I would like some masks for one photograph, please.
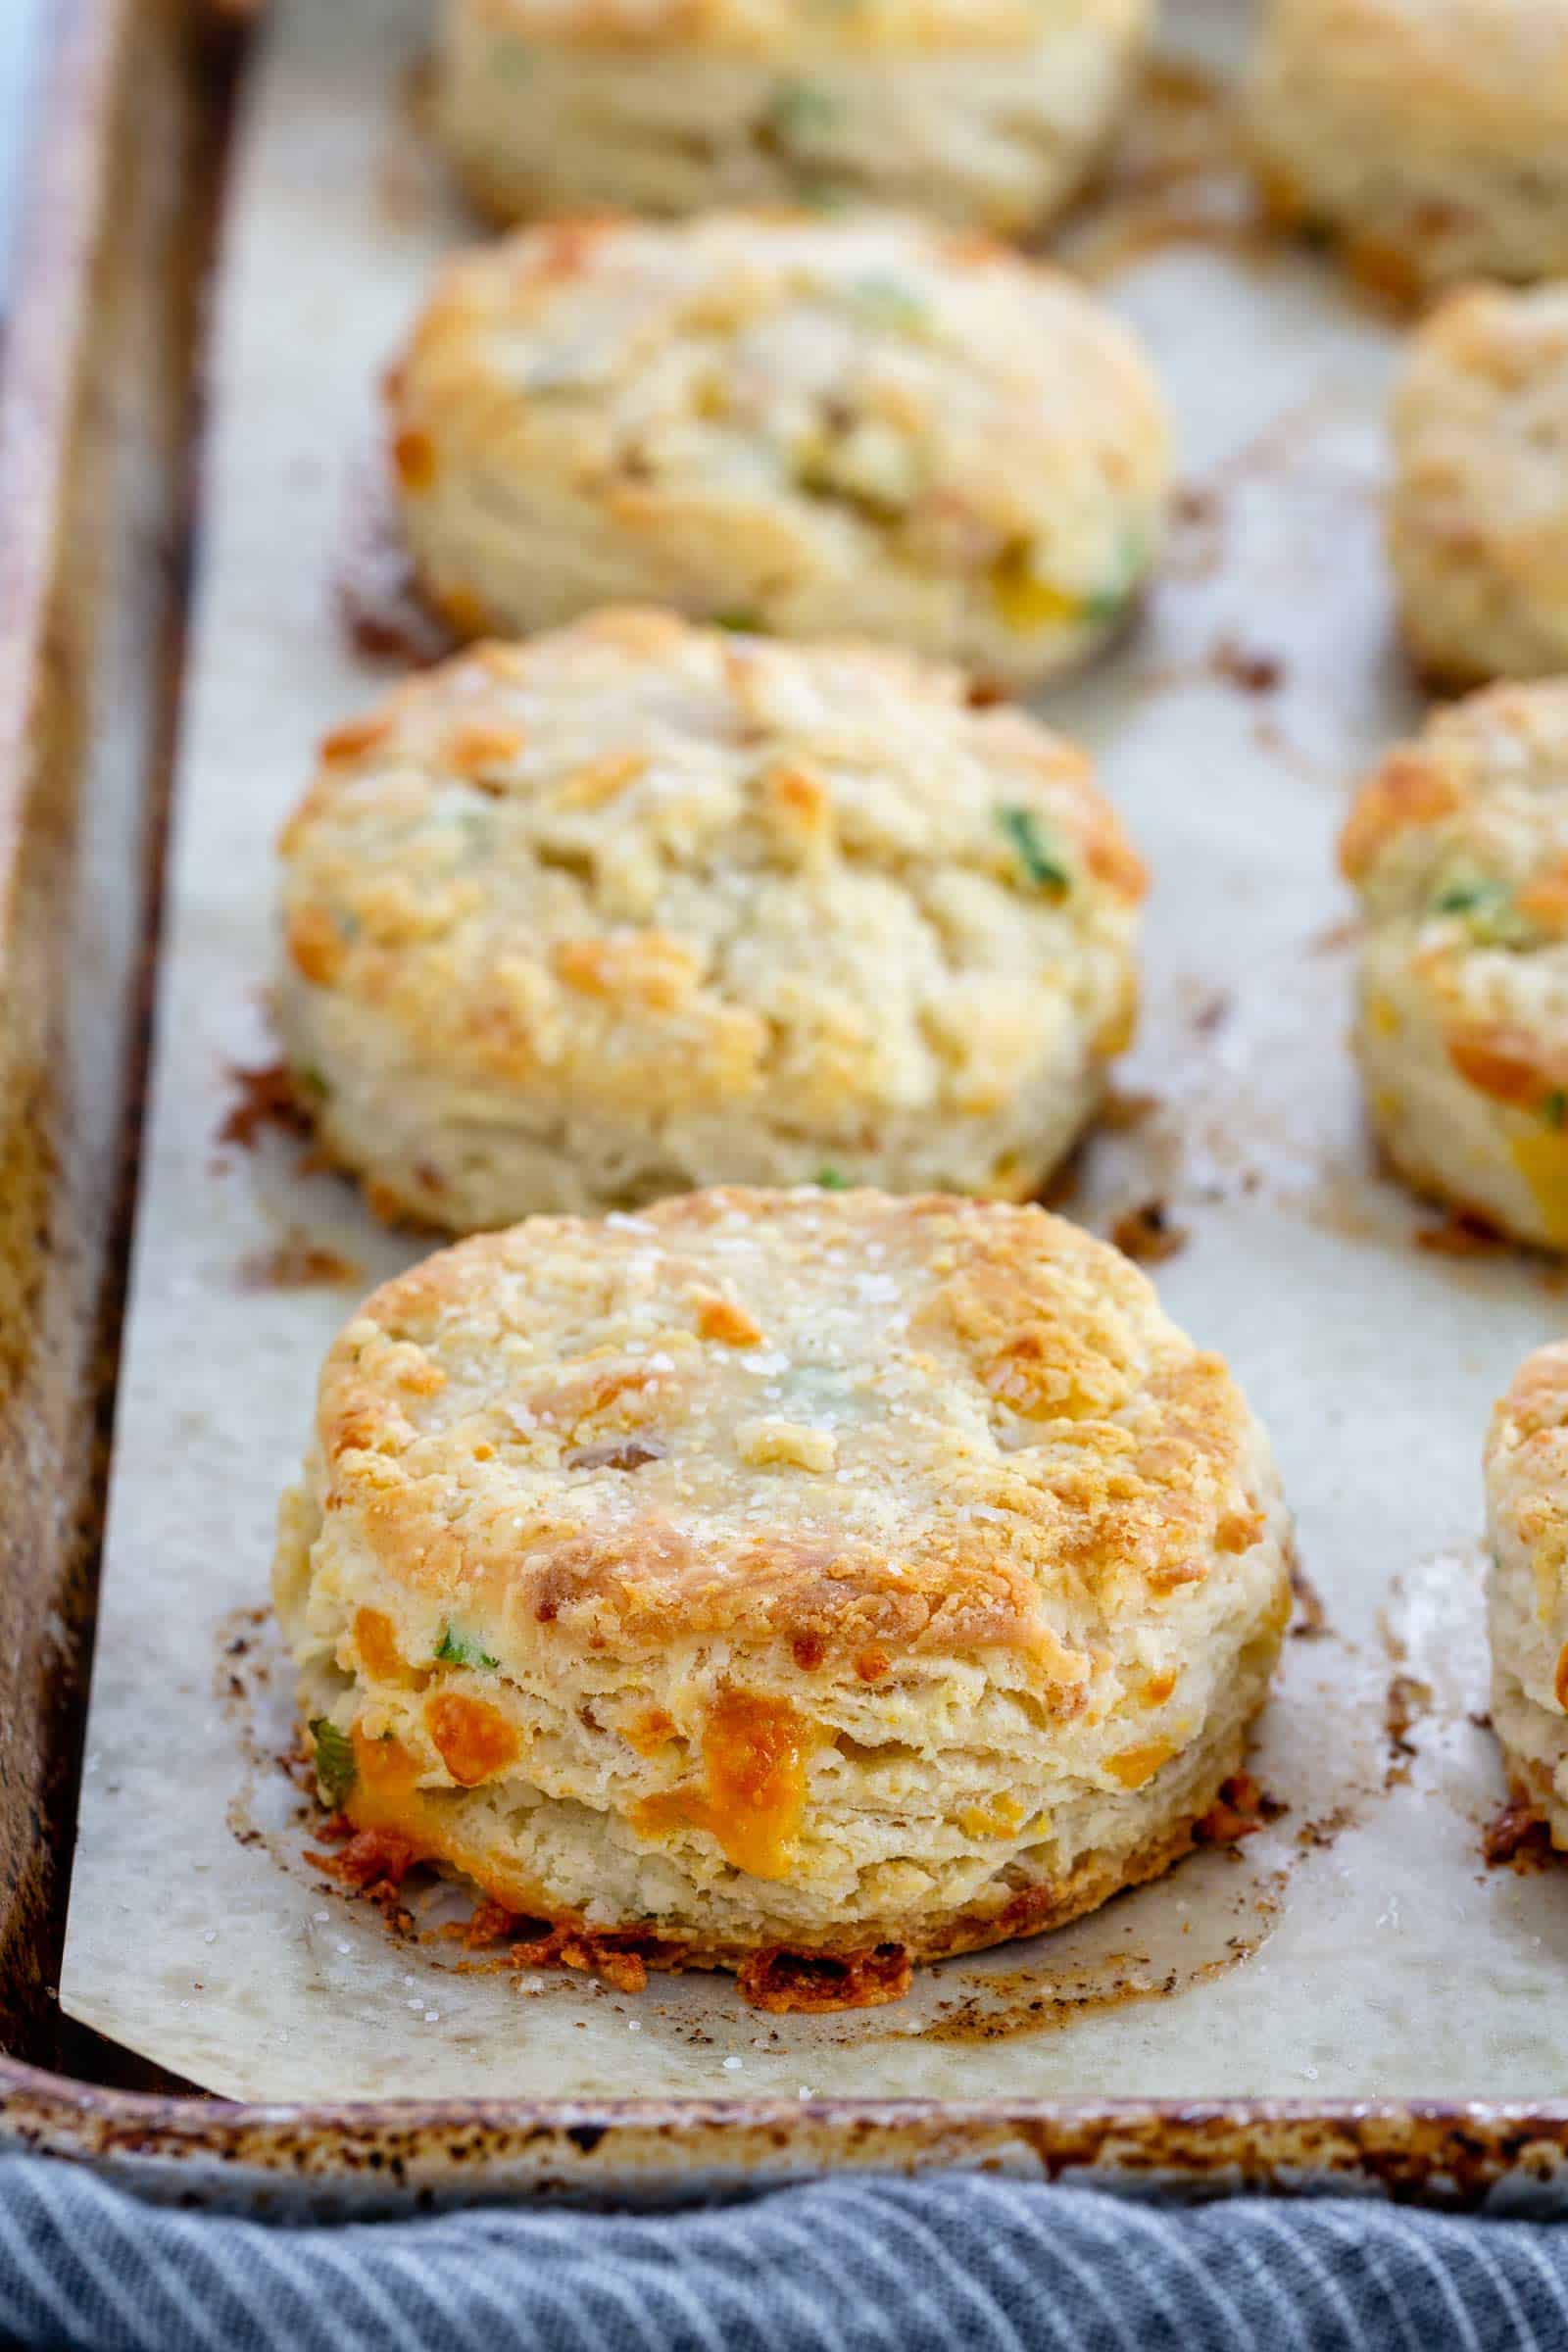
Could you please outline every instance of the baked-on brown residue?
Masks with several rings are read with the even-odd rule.
[[[771,2014],[820,2014],[884,2005],[903,1998],[911,1986],[912,1963],[905,1946],[890,1942],[865,1951],[830,1955],[797,1953],[775,1946],[748,1956],[737,1972],[738,1989],[748,2005]]]
[[[1354,1823],[1356,1817],[1353,1807],[1347,1802],[1333,1808],[1326,1813],[1302,1824],[1296,1833],[1296,1844],[1302,1849],[1316,1849],[1330,1847],[1342,1832]]]
[[[1251,1957],[1269,1936],[1271,1922],[1254,1935],[1230,1936],[1225,1953],[1191,1969],[1172,1969],[1154,1979],[1131,1975],[1110,1975],[1092,1984],[1075,1984],[1067,1990],[1027,1971],[1010,1972],[1006,1978],[991,1980],[987,1989],[1016,1986],[1011,1999],[969,1998],[959,2002],[920,2029],[919,2038],[924,2044],[993,2043],[1015,2036],[1060,2031],[1089,2016],[1144,2002],[1170,1998],[1221,1976]]]
[[[596,1933],[569,1922],[558,1923],[515,1915],[491,1898],[481,1898],[466,1923],[449,1923],[434,1932],[440,1940],[460,1942],[466,1951],[480,1951],[504,1944],[507,1949],[487,1962],[459,1963],[462,1973],[564,1967],[598,1977],[622,1992],[641,1992],[646,1986],[650,1968],[680,1969],[686,1956],[683,1946],[627,1932]]]
[[[545,1925],[541,1934],[516,1937],[509,1945],[507,1963],[515,1969],[561,1967],[595,1976],[624,1993],[638,1993],[646,1988],[650,1965],[661,1964],[633,1938],[622,1939],[565,1926]],[[662,1955],[662,1965],[678,1967],[679,1954],[666,1947]],[[517,1922],[517,1926],[540,1924]]]
[[[350,1838],[337,1859],[338,1875],[362,1892],[398,1889],[414,1859],[414,1849],[409,1840],[384,1830],[360,1831]]]
[[[566,1923],[519,1919],[488,1899],[477,1905],[468,1923],[440,1930],[444,1938],[459,1940],[470,1951],[505,1944],[507,1950],[492,1962],[461,1964],[467,1967],[526,1969],[568,1968],[597,1976],[625,1994],[643,1991],[651,1969],[681,1971],[691,1955],[681,1943],[628,1931],[599,1933]],[[872,1949],[832,1955],[770,1947],[744,1958],[737,1972],[738,1990],[750,2006],[773,2014],[824,2014],[879,2005],[902,1998],[909,1989],[913,1965],[903,1945],[885,1944]]]
[[[1123,1089],[1111,1083],[1106,1089],[1101,1103],[1099,1117],[1102,1127],[1120,1133],[1140,1126],[1162,1107],[1162,1099],[1154,1092]]]
[[[1435,1695],[1430,1685],[1405,1673],[1396,1672],[1391,1678],[1385,1698],[1385,1728],[1390,1751],[1383,1780],[1386,1789],[1409,1781],[1410,1761],[1418,1750],[1409,1733],[1430,1709]]]
[[[335,1882],[352,1898],[364,1900],[379,1909],[388,1928],[398,1936],[412,1936],[416,1923],[401,1900],[402,1882],[416,1859],[413,1842],[395,1833],[375,1829],[355,1831],[344,1815],[335,1814],[318,1827],[316,1835],[338,1850],[323,1852],[307,1848],[304,1859]]]
[[[345,500],[340,549],[334,571],[335,598],[343,628],[356,651],[373,660],[392,660],[414,668],[428,666],[453,651],[457,641],[451,628],[432,611],[419,592],[390,482],[390,453],[380,453],[355,467]]]
[[[1510,1246],[1492,1224],[1474,1212],[1453,1207],[1437,1224],[1419,1229],[1414,1237],[1417,1248],[1432,1253],[1457,1257],[1495,1254]]]
[[[1511,1798],[1486,1827],[1482,1840],[1482,1854],[1489,1867],[1508,1867],[1521,1874],[1547,1868],[1557,1859],[1547,1825],[1529,1801]]]
[[[1249,695],[1261,696],[1275,691],[1285,679],[1285,663],[1278,656],[1246,648],[1233,638],[1225,636],[1214,645],[1209,658],[1209,666],[1215,676]]]
[[[306,1236],[291,1228],[281,1241],[269,1250],[252,1252],[243,1257],[236,1268],[236,1282],[241,1291],[254,1292],[355,1285],[364,1280],[363,1268],[355,1261],[327,1247],[312,1243]]]
[[[1171,1221],[1164,1203],[1156,1200],[1149,1201],[1123,1214],[1112,1226],[1110,1239],[1125,1255],[1140,1263],[1161,1262],[1177,1254],[1186,1247],[1189,1237],[1187,1230]]]
[[[1260,1831],[1288,1809],[1282,1803],[1265,1792],[1252,1775],[1246,1772],[1232,1776],[1222,1786],[1218,1802],[1197,1823],[1194,1834],[1199,1842],[1209,1845],[1233,1844]]]
[[[1258,251],[1277,241],[1237,140],[1234,99],[1224,80],[1195,64],[1158,59],[1146,68],[1123,136],[1102,182],[1090,195],[1070,228],[1073,266],[1092,281],[1102,281],[1152,254],[1188,243],[1240,252]]]
[[[1320,1594],[1301,1565],[1293,1545],[1289,1562],[1290,1583],[1297,1609],[1289,1629],[1290,1639],[1319,1640],[1330,1632],[1325,1607]]]
[[[264,1066],[229,1065],[228,1075],[238,1095],[219,1128],[219,1142],[251,1148],[264,1128],[274,1127],[294,1135],[309,1133],[310,1123],[299,1102],[286,1063],[280,1060]]]

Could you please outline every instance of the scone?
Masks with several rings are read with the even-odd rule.
[[[1400,296],[1481,273],[1523,281],[1568,270],[1568,0],[1270,0],[1251,79],[1250,121],[1267,194],[1283,219],[1336,232],[1361,274]]]
[[[712,1182],[862,1183],[1028,1197],[1069,1151],[1097,1103],[1107,1059],[1129,1043],[1137,1005],[1135,938],[1144,872],[1080,752],[1015,709],[971,709],[958,674],[859,646],[783,647],[635,611],[602,615],[522,647],[483,647],[416,679],[326,743],[316,782],[285,832],[279,1024],[297,1089],[328,1156],[368,1179],[373,1205],[462,1231],[542,1210],[612,1207]]]
[[[1356,1041],[1374,1125],[1391,1160],[1413,1184],[1523,1242],[1568,1249],[1568,682],[1494,687],[1437,713],[1415,741],[1396,747],[1362,788],[1342,836],[1342,864],[1361,895],[1364,915]]]
[[[1485,1463],[1491,1559],[1488,1599],[1493,1671],[1492,1717],[1508,1772],[1513,1801],[1548,1826],[1553,1845],[1568,1849],[1568,1344],[1556,1342],[1528,1357],[1494,1412]]]
[[[1390,547],[1399,588],[1404,637],[1423,672],[1441,686],[1464,686],[1502,676],[1533,677],[1568,670],[1568,283],[1523,291],[1474,287],[1449,297],[1418,335],[1394,407],[1396,477],[1390,508]]]
[[[436,101],[439,127],[470,191],[502,219],[609,207],[676,214],[725,202],[890,202],[913,206],[958,224],[1020,232],[1062,208],[1098,158],[1125,96],[1148,32],[1151,0],[447,0]]]
[[[542,1218],[449,1249],[373,1295],[328,1354],[307,1480],[284,1503],[274,1584],[323,1794],[370,1843],[358,1875],[429,1857],[465,1873],[508,1915],[571,1930],[649,1964],[729,1967],[764,2006],[822,2006],[897,1993],[910,1963],[1053,1927],[1172,1863],[1237,1770],[1290,1613],[1284,1515],[1268,1443],[1219,1357],[1200,1352],[1165,1317],[1146,1277],[1108,1246],[1038,1208],[857,1193],[710,1191],[600,1222]]]
[[[524,232],[451,265],[389,383],[389,426],[400,511],[420,586],[461,635],[533,633],[614,600],[659,602],[694,616],[796,638],[850,633],[962,662],[1000,682],[1025,685],[1084,660],[1125,621],[1160,545],[1171,472],[1162,398],[1130,332],[1059,271],[891,216],[838,220],[728,214],[676,224],[575,223]]]

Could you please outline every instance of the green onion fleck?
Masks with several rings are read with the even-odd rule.
[[[745,609],[733,609],[712,613],[711,625],[728,632],[742,634],[760,634],[762,625],[759,613]]]
[[[327,1801],[340,1808],[353,1788],[358,1774],[351,1738],[325,1717],[311,1720],[310,1729],[314,1743],[317,1781]]]
[[[434,1655],[438,1662],[473,1668],[496,1669],[499,1664],[498,1658],[486,1652],[476,1639],[464,1634],[449,1623],[443,1627],[442,1637]]]
[[[815,84],[802,80],[786,80],[776,85],[767,110],[767,126],[777,138],[787,145],[806,143],[832,129],[840,115],[839,105],[830,94]]]
[[[1083,599],[1082,613],[1084,620],[1097,627],[1104,627],[1116,621],[1126,610],[1133,598],[1135,582],[1127,581],[1115,587],[1103,589]]]
[[[1541,1104],[1541,1114],[1549,1126],[1560,1131],[1568,1122],[1568,1093],[1561,1089],[1554,1089],[1545,1096]]]
[[[1507,883],[1493,877],[1457,875],[1441,889],[1431,904],[1435,912],[1462,917],[1473,937],[1482,945],[1525,948],[1535,943],[1538,935],[1516,906],[1513,890]]]
[[[308,1094],[323,1101],[329,1096],[331,1090],[323,1074],[314,1065],[305,1065],[297,1068],[294,1074],[297,1086]]]
[[[850,291],[856,304],[877,323],[908,333],[918,333],[928,325],[930,314],[927,306],[913,290],[894,276],[876,271],[860,275],[851,282]]]
[[[1490,908],[1505,902],[1509,895],[1504,885],[1494,881],[1459,882],[1451,883],[1440,893],[1435,903],[1437,911],[1446,913],[1468,913],[1481,908]]]
[[[817,1169],[812,1180],[816,1188],[831,1191],[844,1191],[849,1189],[848,1179],[841,1171],[830,1165],[825,1164]]]
[[[1136,528],[1125,528],[1121,534],[1118,551],[1116,575],[1083,600],[1082,616],[1091,625],[1104,627],[1119,619],[1133,601],[1150,563],[1151,549],[1146,535]]]
[[[1071,875],[1051,838],[1043,821],[1035,812],[1023,807],[1007,806],[996,810],[997,821],[1009,842],[1029,881],[1038,889],[1063,894],[1071,887]]]

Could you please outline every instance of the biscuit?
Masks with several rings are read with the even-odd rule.
[[[1493,1677],[1492,1718],[1506,1763],[1513,1801],[1548,1827],[1553,1845],[1568,1849],[1568,1344],[1555,1343],[1529,1356],[1494,1412],[1485,1460],[1491,1560],[1488,1593]]]
[[[1362,788],[1341,838],[1342,866],[1360,893],[1364,913],[1355,1041],[1374,1125],[1392,1162],[1412,1184],[1517,1239],[1556,1250],[1568,1248],[1568,682],[1495,686],[1438,713],[1415,741],[1396,747]]]
[[[1163,400],[1130,332],[1060,271],[897,217],[830,220],[726,214],[666,225],[599,221],[526,231],[450,266],[389,383],[389,435],[400,514],[420,587],[460,635],[527,635],[615,601],[658,603],[699,617],[794,638],[852,634],[959,661],[1002,683],[1023,686],[1084,661],[1125,623],[1163,539],[1171,453]]]
[[[1106,1245],[1040,1208],[875,1193],[711,1191],[599,1222],[541,1218],[448,1249],[374,1294],[327,1355],[306,1483],[284,1502],[274,1582],[323,1792],[396,1868],[415,1855],[455,1867],[507,1914],[626,1946],[645,1963],[738,1968],[751,1997],[787,2006],[788,1961],[824,1964],[826,1998],[862,1999],[902,1987],[908,1964],[1056,1925],[1175,1860],[1239,1765],[1290,1614],[1286,1521],[1268,1443],[1224,1365],[1169,1323],[1144,1274]]]
[[[523,646],[478,648],[416,679],[325,744],[316,782],[285,832],[278,1022],[295,1084],[328,1156],[368,1180],[374,1205],[463,1231],[544,1210],[612,1207],[712,1182],[846,1183],[1029,1196],[1065,1155],[1098,1103],[1107,1060],[1130,1041],[1137,1005],[1135,940],[1144,872],[1081,753],[1012,707],[971,709],[958,674],[863,646],[781,646],[637,612],[603,614]]]
[[[1474,274],[1527,280],[1568,270],[1568,0],[1271,0],[1252,72],[1249,118],[1266,195],[1284,220],[1326,228],[1343,240],[1353,269],[1377,285],[1403,298]]]
[[[721,203],[906,204],[957,224],[1019,233],[1063,207],[1102,153],[1147,41],[1151,0],[854,0],[855,6],[801,6],[797,0],[448,0],[438,73],[437,124],[470,193],[500,220],[608,208],[675,215]]]
[[[1426,677],[1452,689],[1505,676],[1534,677],[1568,669],[1568,285],[1520,291],[1475,287],[1452,295],[1418,335],[1394,406],[1396,478],[1389,511],[1390,550],[1398,584],[1405,641]]]

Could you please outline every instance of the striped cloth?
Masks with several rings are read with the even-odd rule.
[[[395,2224],[291,2229],[146,2207],[76,2170],[18,2157],[0,2161],[0,2337],[15,2345],[113,2352],[1322,2352],[1347,2346],[1388,2352],[1568,2347],[1568,2226],[1446,2219],[1365,2202],[1272,2203],[1249,2199],[1183,2212],[1157,2211],[1092,2191],[949,2175],[915,2181],[848,2180],[781,2191],[720,2211],[650,2219],[482,2210]]]

